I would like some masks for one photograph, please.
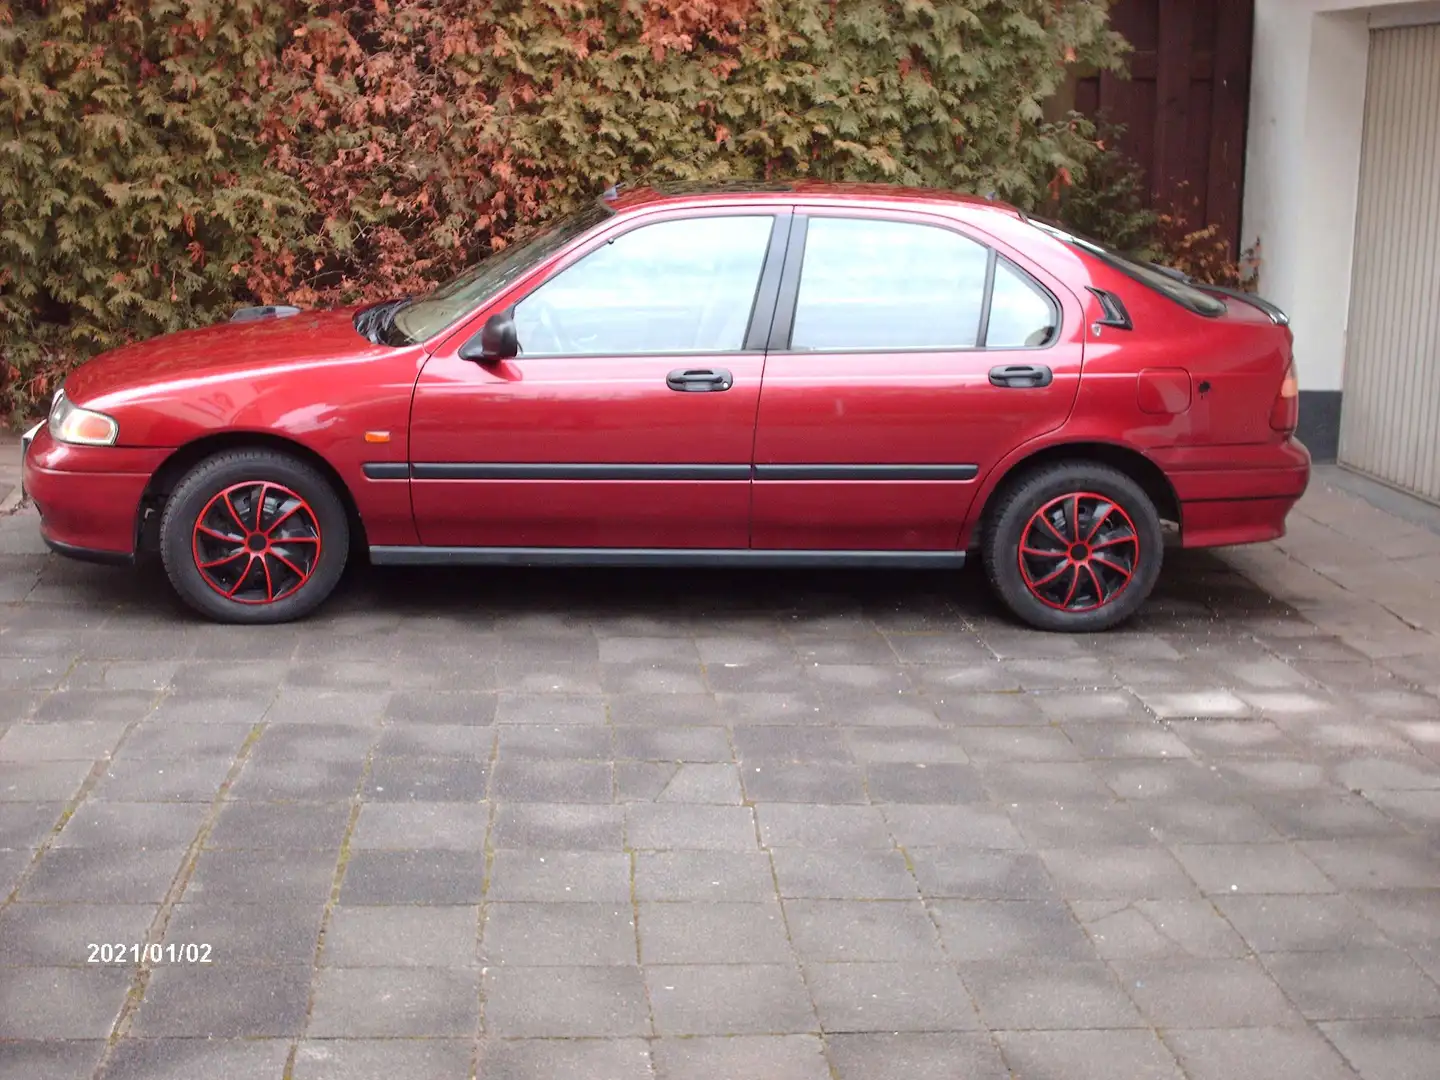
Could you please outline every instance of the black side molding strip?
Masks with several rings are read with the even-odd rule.
[[[965,564],[966,554],[961,551],[861,551],[720,549],[580,548],[373,546],[369,550],[372,563],[379,565],[582,567],[627,567],[798,568],[863,567],[921,569],[959,569]]]
[[[741,464],[662,464],[438,463],[365,463],[362,471],[367,478],[377,480],[415,479],[424,480],[654,480],[746,481],[752,477],[752,466]],[[753,466],[755,480],[824,481],[969,481],[978,475],[978,466],[969,464],[957,465],[922,464],[900,465],[769,464]]]
[[[873,481],[950,480],[965,481],[974,479],[978,473],[978,465],[943,465],[933,464],[911,465],[755,465],[755,480],[818,480]]]
[[[368,479],[383,480],[408,479],[410,474],[410,466],[405,463],[363,463],[362,468],[363,473]]]

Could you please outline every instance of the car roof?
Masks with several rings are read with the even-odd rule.
[[[940,205],[955,209],[981,210],[1018,218],[1020,212],[1008,204],[989,198],[943,190],[878,183],[841,183],[810,180],[798,180],[786,182],[767,182],[761,181],[625,183],[612,186],[603,197],[604,204],[617,213],[668,206],[791,202],[849,204],[857,203],[871,206]]]

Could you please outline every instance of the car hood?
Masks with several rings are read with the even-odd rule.
[[[357,332],[353,323],[355,307],[302,312],[288,317],[273,317],[244,322],[228,322],[145,340],[99,355],[70,374],[64,384],[67,397],[81,405],[103,407],[107,402],[128,400],[156,391],[289,367],[307,367],[322,363],[360,360],[394,353],[391,347],[371,343]]]

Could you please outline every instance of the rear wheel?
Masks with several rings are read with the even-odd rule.
[[[1135,481],[1112,467],[1086,462],[1067,462],[1037,470],[1006,491],[991,517],[983,541],[984,565],[991,584],[1013,615],[1039,629],[1064,632],[1091,632],[1111,628],[1133,615],[1148,597],[1158,577],[1163,558],[1162,530],[1155,505]]]
[[[166,503],[160,526],[160,548],[167,576],[180,597],[195,610],[219,622],[255,624],[284,622],[306,616],[331,594],[345,567],[349,545],[349,528],[344,505],[327,479],[312,467],[280,452],[257,449],[224,452],[199,463],[180,481]]]

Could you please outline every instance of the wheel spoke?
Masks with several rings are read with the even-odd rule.
[[[267,602],[273,601],[275,597],[274,585],[272,576],[270,572],[268,560],[262,554],[258,559],[265,579],[266,597]]]
[[[242,519],[231,498],[231,492],[227,490],[222,497],[225,505],[236,524],[242,531],[242,533],[249,533]]]
[[[1050,519],[1048,513],[1042,512],[1036,515],[1036,519],[1044,525],[1060,544],[1068,548],[1068,543],[1063,536]]]
[[[233,585],[225,595],[229,598],[234,598],[250,575],[254,565],[255,557],[254,553],[247,552],[249,559],[246,565]]]
[[[273,537],[275,530],[305,505],[297,499],[288,509],[284,510],[268,528],[264,530],[266,537]]]
[[[1085,538],[1085,543],[1090,544],[1106,520],[1115,508],[1113,503],[1103,502],[1096,508],[1091,527]]]
[[[1123,544],[1138,544],[1138,537],[1132,533],[1124,536],[1114,538],[1097,543],[1091,545],[1092,551],[1099,550]]]
[[[1072,511],[1068,522],[1071,538],[1067,543],[1072,544],[1080,541],[1080,495],[1076,494],[1073,498],[1072,505]]]
[[[308,576],[306,572],[302,570],[278,551],[272,547],[270,553],[290,571],[302,583]]]
[[[202,524],[197,525],[196,531],[218,540],[231,544],[238,545],[243,543],[243,537],[230,534],[226,534]]]
[[[1092,562],[1111,570],[1122,575],[1127,580],[1133,575],[1133,571],[1100,556],[1092,555]]]
[[[217,567],[233,561],[248,553],[244,548],[239,548],[229,555],[217,559],[201,562],[197,564],[202,570]]]
[[[1079,566],[1075,564],[1071,564],[1074,570],[1070,585],[1061,606],[1068,609],[1074,598],[1080,579],[1080,570]]]
[[[263,527],[263,518],[265,502],[265,492],[269,485],[263,481],[259,486],[258,493],[256,500],[256,519],[254,531],[259,532],[264,532]]]
[[[1106,591],[1099,578],[1092,566],[1087,563],[1084,568],[1091,578],[1095,586],[1095,601],[1097,606],[1102,605],[1107,600]]]
[[[1057,580],[1073,563],[1067,557],[1057,569],[1043,577],[1032,581],[1032,588],[1040,588]]]
[[[1023,546],[1020,549],[1021,554],[1032,557],[1054,559],[1065,559],[1069,557],[1066,552],[1060,550],[1048,549],[1041,549]]]

